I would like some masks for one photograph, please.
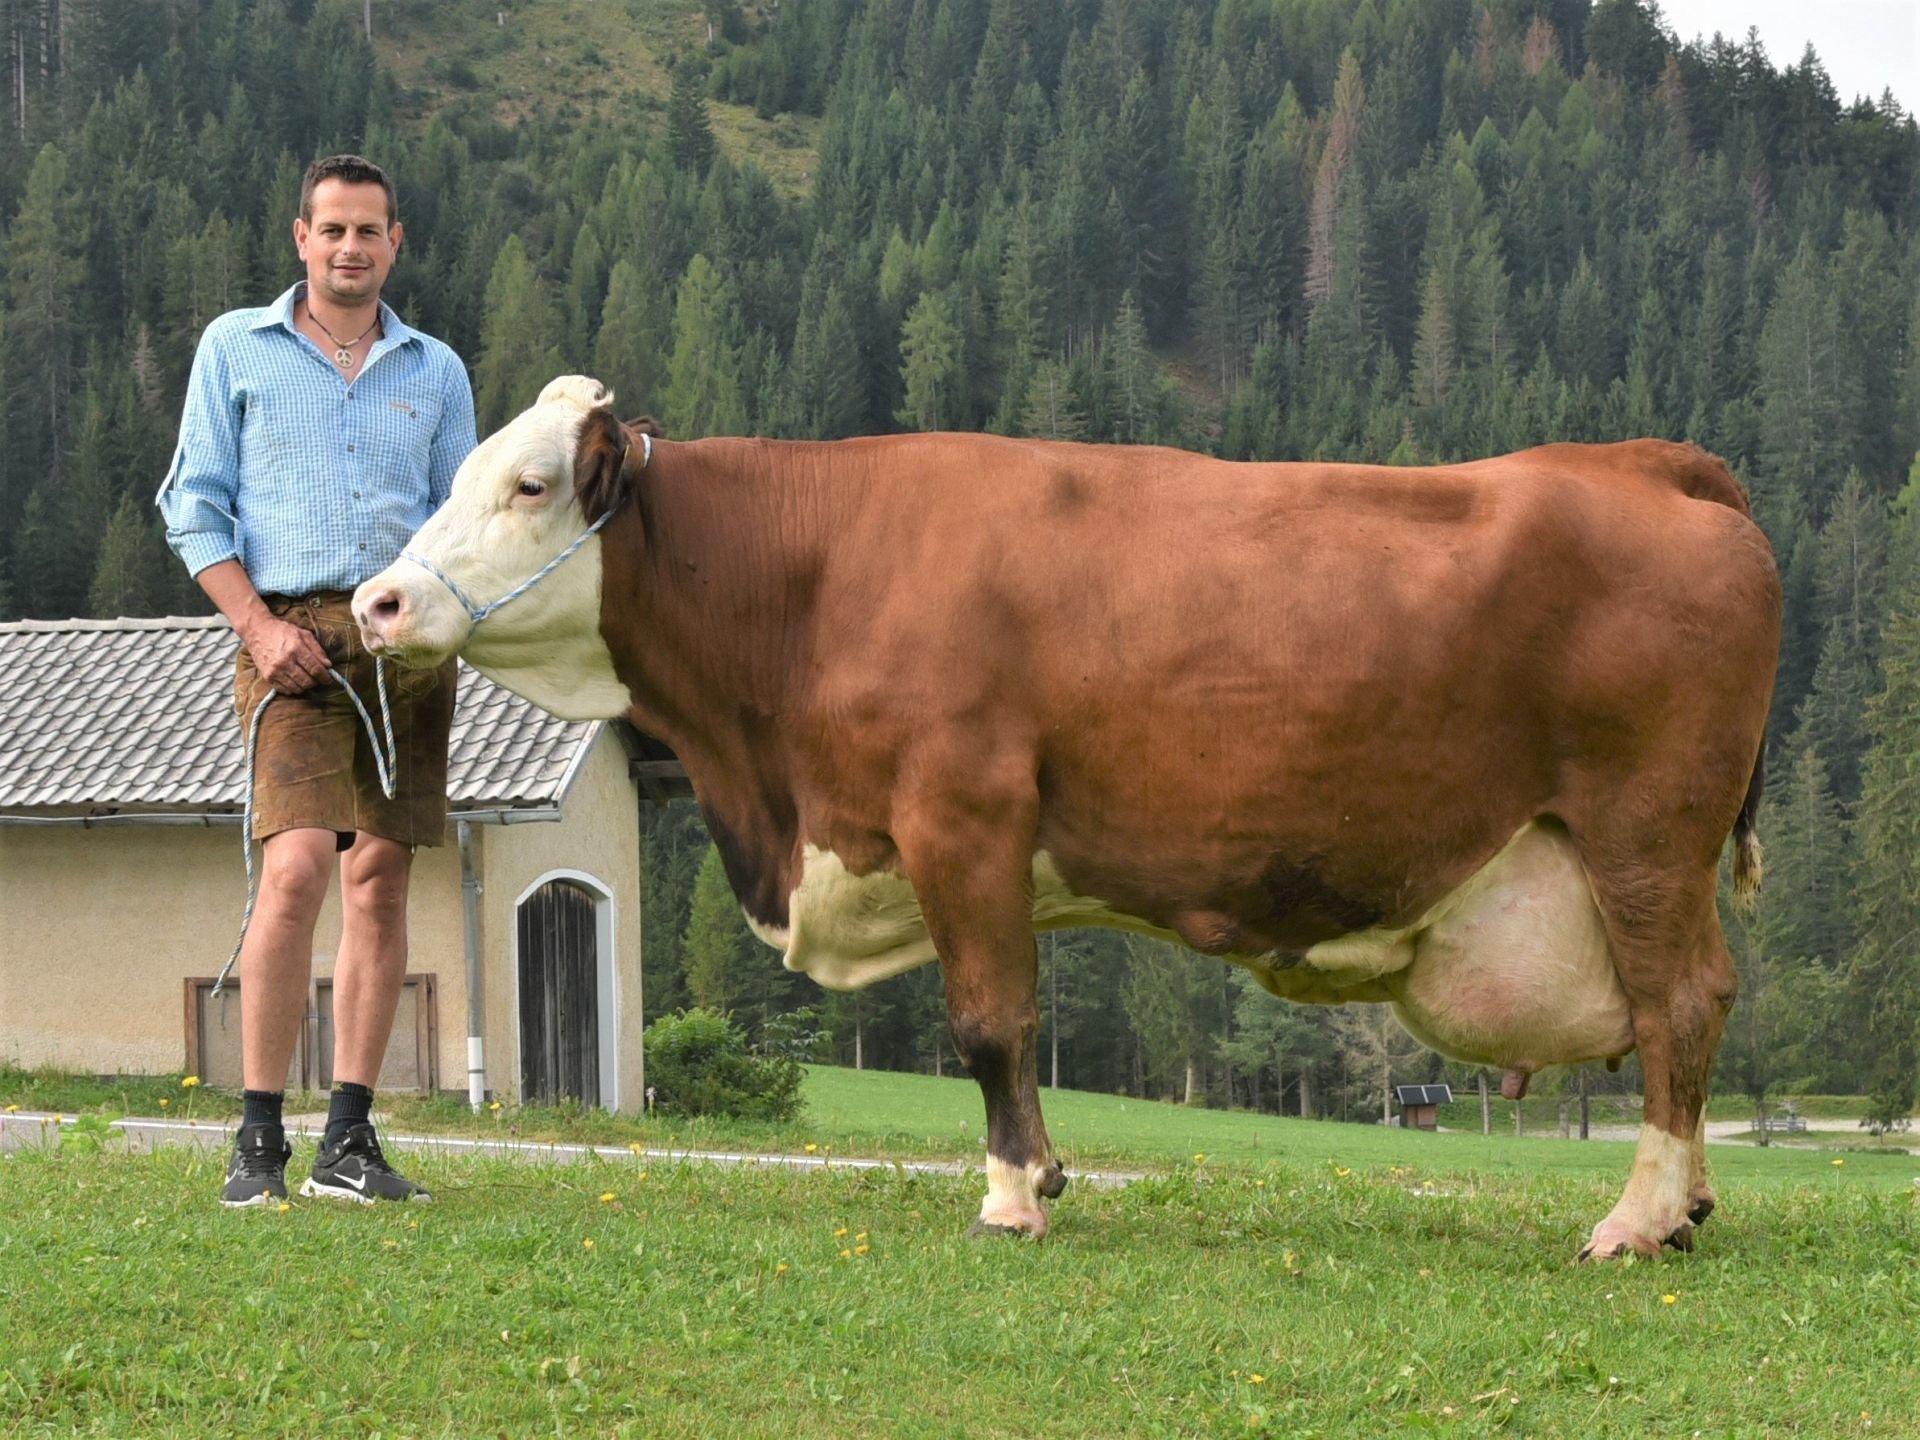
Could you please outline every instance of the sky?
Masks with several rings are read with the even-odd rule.
[[[1719,32],[1736,41],[1743,40],[1750,26],[1757,28],[1771,64],[1778,70],[1798,62],[1808,40],[1812,42],[1845,106],[1861,94],[1876,98],[1889,87],[1909,114],[1920,111],[1920,0],[1659,0],[1667,24],[1684,42]]]

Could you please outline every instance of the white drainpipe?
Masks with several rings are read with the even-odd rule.
[[[468,1024],[468,1089],[471,1107],[477,1112],[484,1107],[486,1076],[484,1053],[484,1001],[478,900],[480,892],[472,857],[472,827],[467,819],[457,821],[457,837],[461,860],[465,921],[465,948]]]

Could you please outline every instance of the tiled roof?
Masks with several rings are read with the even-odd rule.
[[[238,640],[222,618],[187,618],[0,622],[0,809],[238,810],[243,798],[244,740],[232,710],[232,666]],[[455,810],[558,804],[578,760],[599,732],[597,723],[558,720],[494,684],[462,662],[450,747],[449,795]]]

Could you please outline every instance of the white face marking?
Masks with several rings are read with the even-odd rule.
[[[632,702],[600,634],[601,539],[596,535],[530,590],[476,626],[446,584],[430,571],[403,558],[371,580],[356,594],[391,588],[402,593],[411,623],[387,637],[387,654],[408,665],[430,666],[459,651],[488,678],[567,720],[610,718],[625,714]],[[587,410],[612,398],[597,382],[575,375],[550,382],[535,405],[480,443],[460,467],[447,501],[406,547],[444,571],[476,605],[485,607],[540,571],[587,527],[571,495],[574,447],[580,422]],[[539,497],[521,494],[523,484],[544,487]]]

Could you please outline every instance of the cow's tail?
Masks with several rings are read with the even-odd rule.
[[[1735,822],[1732,836],[1735,847],[1733,867],[1735,901],[1742,911],[1752,911],[1764,874],[1764,856],[1756,831],[1756,816],[1764,791],[1765,733],[1755,760],[1746,795]]]

